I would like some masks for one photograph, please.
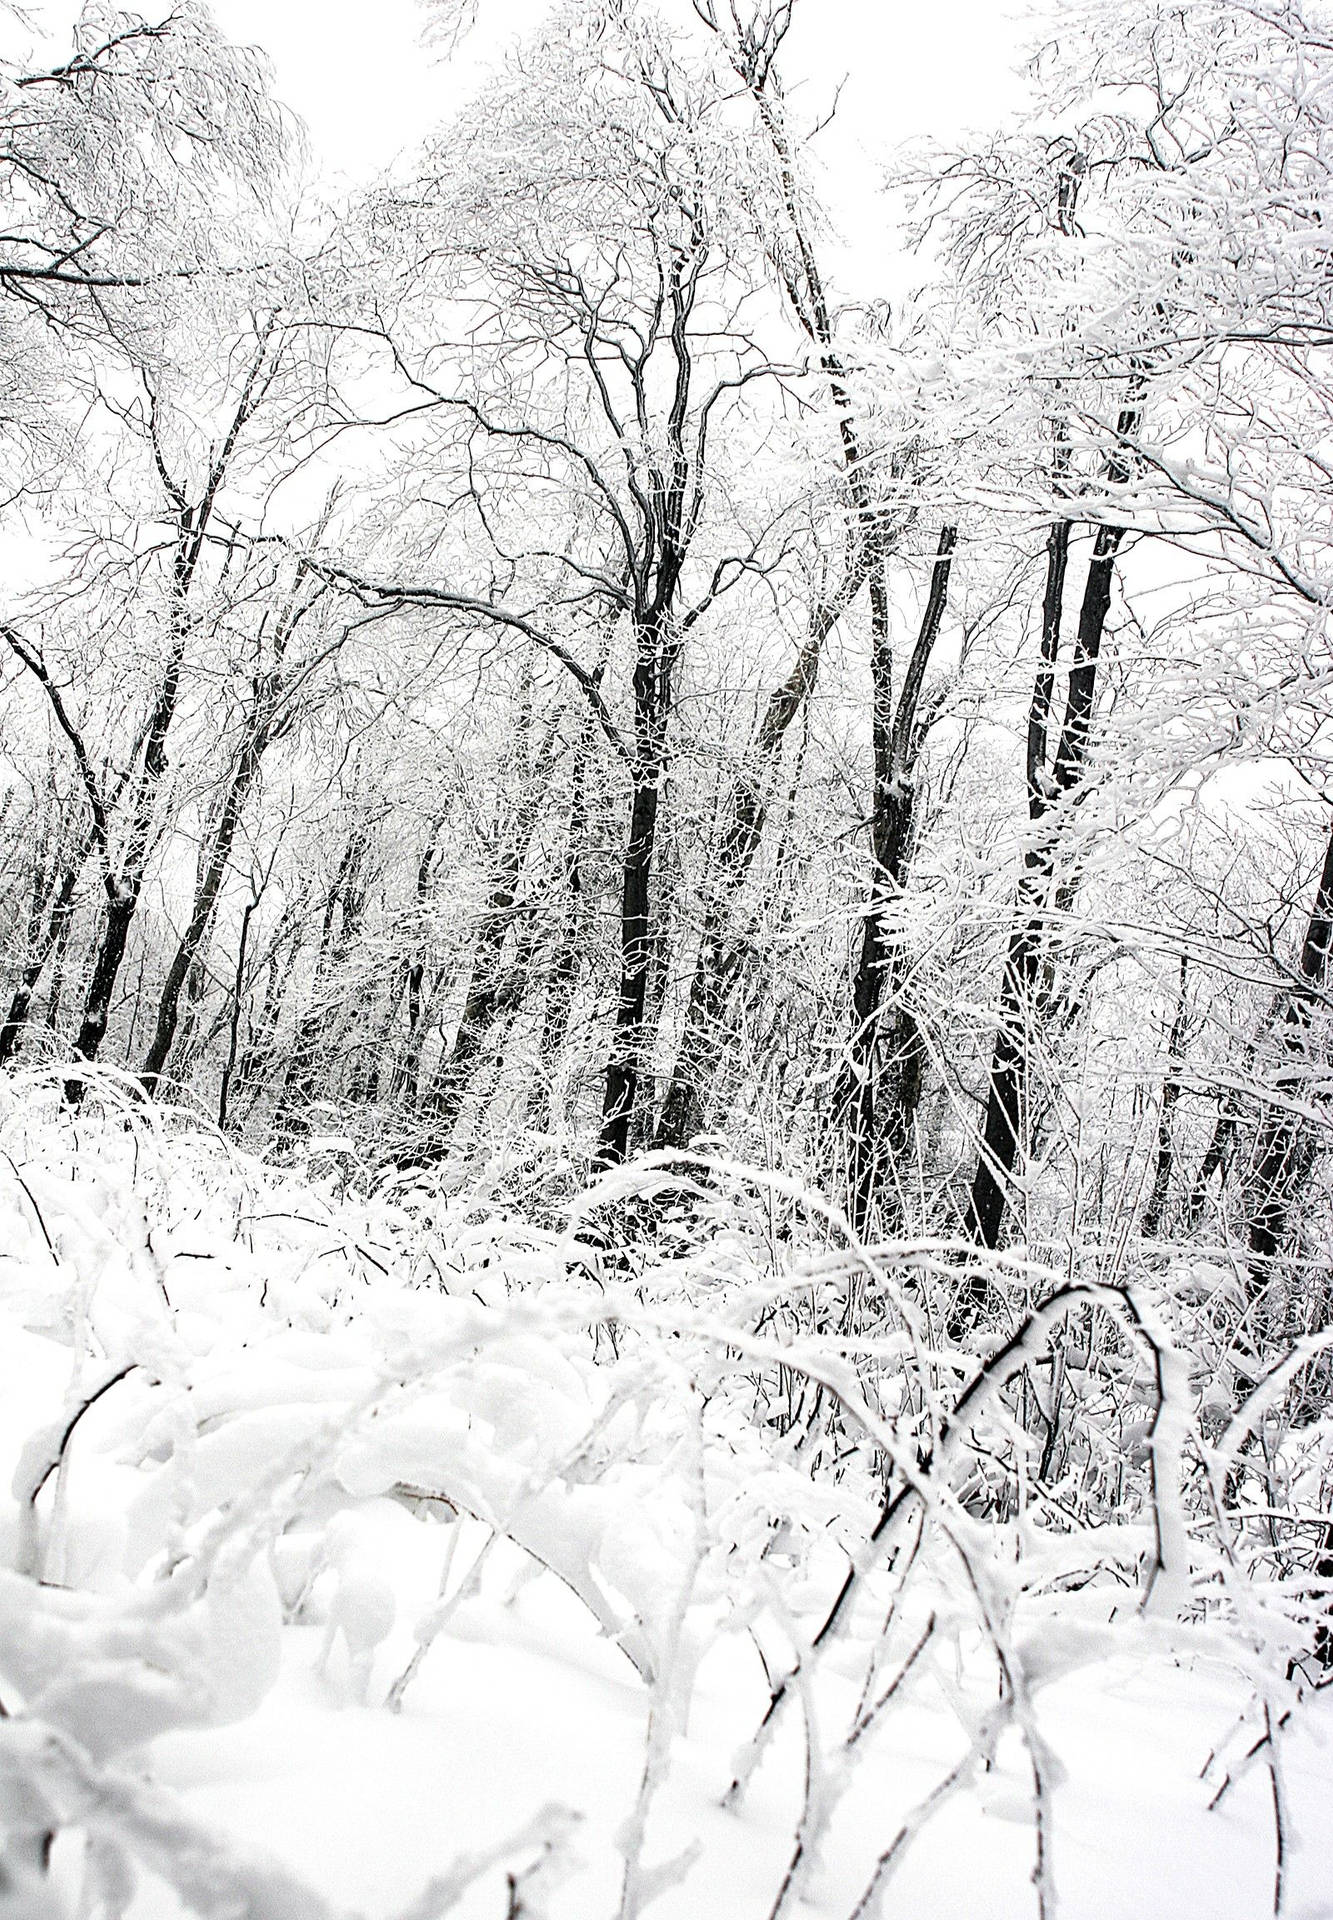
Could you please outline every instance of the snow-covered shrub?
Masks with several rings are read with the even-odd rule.
[[[653,1823],[709,1657],[727,1647],[761,1689],[728,1799],[738,1805],[769,1755],[801,1751],[803,1782],[788,1839],[769,1847],[779,1906],[815,1891],[829,1841],[864,1797],[865,1756],[909,1699],[953,1716],[956,1752],[931,1791],[882,1844],[852,1852],[869,1912],[930,1810],[975,1784],[1017,1739],[1047,1899],[1055,1762],[1042,1723],[1043,1690],[1126,1649],[1193,1649],[1224,1661],[1252,1687],[1261,1725],[1292,1710],[1288,1666],[1321,1652],[1318,1512],[1327,1476],[1328,1434],[1312,1428],[1270,1463],[1263,1511],[1253,1489],[1283,1380],[1223,1400],[1178,1343],[1198,1295],[1176,1275],[1127,1290],[998,1261],[996,1332],[980,1367],[937,1333],[961,1253],[942,1243],[862,1249],[819,1200],[773,1178],[685,1156],[653,1156],[590,1187],[559,1229],[538,1227],[430,1184],[268,1167],[107,1076],[76,1115],[61,1108],[58,1085],[35,1076],[7,1088],[0,1123],[0,1284],[10,1496],[0,1518],[0,1816],[7,1836],[0,1912],[66,1914],[77,1881],[93,1911],[128,1912],[135,1888],[170,1887],[178,1907],[214,1916],[324,1914],[324,1897],[209,1830],[151,1780],[156,1741],[253,1717],[297,1643],[333,1700],[392,1712],[410,1703],[435,1646],[457,1631],[493,1567],[562,1595],[613,1649],[647,1714],[643,1781],[618,1840],[621,1913],[635,1913],[692,1870],[693,1852],[666,1844]],[[568,1833],[554,1813],[495,1854],[450,1864],[429,1911],[447,1912],[476,1875],[550,1868]]]

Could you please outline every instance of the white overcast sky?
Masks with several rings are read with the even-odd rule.
[[[784,76],[813,117],[839,98],[834,123],[820,138],[827,196],[848,246],[839,263],[844,289],[866,297],[895,278],[886,259],[893,245],[881,213],[877,188],[882,160],[901,142],[931,133],[946,138],[968,126],[988,127],[1022,95],[1014,70],[1030,32],[1027,0],[796,0],[795,21],[784,55]],[[306,120],[315,154],[328,169],[363,178],[383,166],[463,101],[506,48],[541,20],[551,0],[479,0],[476,26],[449,58],[422,50],[422,0],[231,0],[214,0],[214,13],[231,38],[263,46],[275,66],[278,93]],[[688,0],[659,0],[668,16],[694,23]]]
[[[306,118],[318,151],[353,173],[372,170],[440,118],[474,86],[483,67],[542,18],[548,0],[479,0],[477,23],[458,51],[447,57],[422,51],[419,32],[427,13],[415,0],[249,0],[213,0],[213,14],[232,38],[265,47],[276,68],[279,92]],[[862,137],[882,147],[905,135],[989,123],[1010,93],[1004,82],[1023,38],[1024,0],[798,0],[783,69],[790,83],[805,76],[812,98],[828,98],[845,79],[840,112]],[[664,0],[665,13],[691,19],[686,0]]]
[[[1031,30],[1031,0],[799,0],[784,60],[784,78],[811,115],[824,112],[841,86],[837,116],[820,140],[827,198],[847,244],[838,263],[845,291],[866,297],[895,278],[888,260],[892,245],[877,192],[881,163],[898,144],[927,134],[947,138],[969,127],[991,127],[1022,95],[1014,70]],[[457,52],[447,57],[423,49],[420,33],[427,14],[417,0],[211,0],[215,16],[230,39],[263,47],[274,67],[277,93],[306,121],[314,159],[330,179],[367,180],[461,104],[504,50],[539,21],[551,0],[478,0],[478,22]],[[29,0],[28,14],[64,42],[78,0]],[[669,17],[693,21],[688,0],[658,0]],[[135,0],[136,10],[151,16],[153,0]]]

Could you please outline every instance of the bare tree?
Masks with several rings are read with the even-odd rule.
[[[479,532],[491,577],[476,590],[337,561],[329,575],[371,601],[447,611],[544,649],[574,678],[630,787],[620,868],[619,959],[598,1152],[607,1164],[623,1158],[647,1118],[648,984],[659,830],[681,665],[691,637],[722,596],[768,563],[770,524],[730,520],[722,473],[736,468],[748,390],[775,372],[743,319],[759,260],[739,185],[727,177],[735,155],[712,125],[719,92],[686,75],[657,27],[620,6],[545,51],[541,88],[516,70],[434,156],[417,195],[376,210],[382,224],[414,252],[394,328],[375,321],[410,389],[396,424],[427,424],[437,437],[431,458],[453,457],[456,509],[442,527],[434,498],[397,515],[397,543],[414,524],[431,551]],[[421,256],[452,276],[434,295],[474,318],[465,392],[439,349],[412,347],[411,310],[433,283],[419,278]],[[608,632],[624,634],[629,658],[623,698],[589,656],[604,653]]]

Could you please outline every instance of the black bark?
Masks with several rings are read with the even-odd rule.
[[[1274,1077],[1274,1090],[1286,1096],[1284,1104],[1268,1106],[1261,1124],[1248,1186],[1246,1234],[1251,1260],[1258,1276],[1282,1250],[1288,1239],[1293,1208],[1302,1176],[1308,1171],[1317,1150],[1316,1123],[1291,1109],[1308,1079],[1310,1060],[1310,1028],[1328,981],[1329,957],[1333,942],[1333,831],[1331,827],[1324,863],[1299,958],[1300,985],[1287,997],[1279,1032],[1283,1061]]]
[[[627,1156],[644,1068],[644,1026],[650,946],[651,891],[659,809],[662,756],[660,740],[661,716],[654,686],[658,675],[652,639],[641,641],[635,676],[635,705],[641,717],[639,751],[635,773],[628,836],[622,863],[620,918],[620,965],[614,1034],[606,1068],[598,1159],[603,1166],[620,1164]]]
[[[887,600],[881,583],[873,600],[872,642],[874,795],[871,822],[873,869],[852,993],[853,1027],[840,1103],[847,1116],[849,1216],[858,1235],[866,1231],[880,1192],[886,1154],[896,1158],[908,1140],[920,1078],[918,1033],[910,1010],[897,1003],[906,959],[901,940],[890,929],[887,911],[903,890],[916,815],[915,775],[922,739],[917,720],[925,675],[945,614],[956,528],[945,525],[939,537],[928,593],[916,640],[895,702]],[[894,1006],[890,1032],[882,1032],[884,1009]]]
[[[179,940],[160,993],[153,1035],[139,1072],[147,1092],[155,1091],[169,1056],[179,1020],[182,994],[211,922],[228,867],[235,838],[251,788],[257,778],[268,735],[262,727],[251,733],[245,742],[228,786],[209,853],[195,892],[190,919]]]
[[[1061,805],[1076,795],[1087,766],[1101,652],[1122,528],[1104,525],[1098,529],[1084,589],[1062,727],[1051,770],[1045,760],[1068,550],[1068,524],[1060,521],[1048,536],[1046,585],[1043,603],[1042,656],[1030,707],[1026,766],[1031,834],[1025,851],[1015,920],[1006,955],[980,1149],[965,1216],[965,1232],[976,1245],[992,1252],[998,1247],[1008,1204],[1008,1188],[1021,1152],[1023,1116],[1029,1072],[1030,1022],[1039,1012],[1038,974],[1049,902],[1057,871]],[[972,1281],[974,1307],[984,1296],[985,1278],[978,1273]],[[1121,416],[1121,435],[1132,432],[1133,417]]]

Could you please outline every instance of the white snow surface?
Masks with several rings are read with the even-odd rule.
[[[879,1498],[867,1466],[832,1479],[761,1417],[762,1294],[778,1287],[768,1254],[722,1234],[691,1277],[602,1270],[577,1230],[539,1232],[457,1194],[344,1192],[340,1179],[266,1169],[182,1121],[112,1110],[70,1117],[21,1084],[0,1116],[0,1703],[0,1916],[303,1920],[336,1916],[709,1920],[904,1915],[913,1919],[1246,1920],[1333,1916],[1333,1691],[1298,1690],[1259,1609],[1142,1606],[1146,1522],[1068,1536],[954,1521],[971,1573],[944,1542],[923,1548],[903,1589],[866,1549]],[[809,1647],[854,1555],[864,1567],[855,1602],[816,1655]],[[800,1662],[768,1740],[755,1751],[771,1685]],[[882,1696],[906,1665],[892,1698],[848,1743],[864,1700]]]

